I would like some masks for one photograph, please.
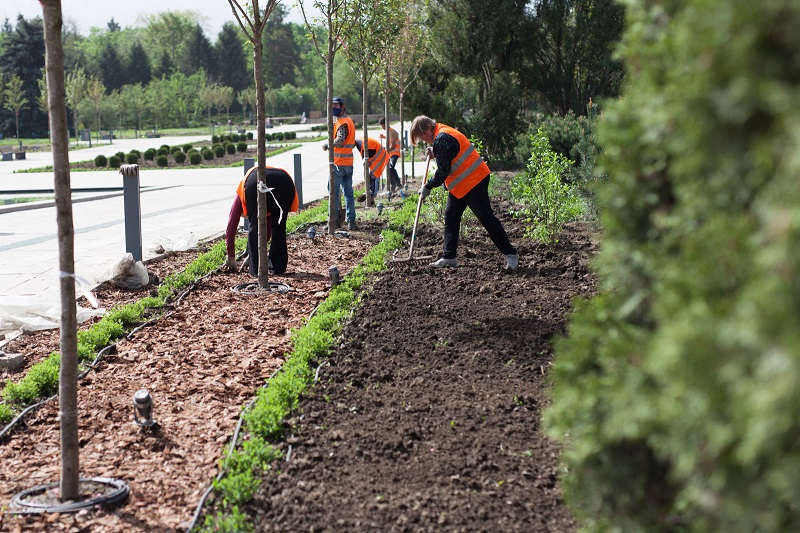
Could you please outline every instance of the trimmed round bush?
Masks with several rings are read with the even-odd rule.
[[[238,142],[240,139],[239,135],[237,134],[232,134],[231,137],[231,142]]]
[[[254,136],[253,137],[253,132],[247,132],[246,137],[247,140],[253,140]]]
[[[172,154],[173,158],[176,163],[181,164],[185,162],[187,157],[187,154],[183,152],[176,152]]]
[[[193,147],[192,144],[187,144],[189,143],[185,144],[184,144],[182,148],[184,153],[188,153],[192,148]]]
[[[227,153],[230,154],[235,154],[236,150],[236,146],[232,143],[227,143],[224,147]]]
[[[156,164],[160,167],[167,167],[168,165],[168,158],[167,156],[162,154],[163,155],[158,155],[156,159]]]
[[[211,141],[213,142],[211,143],[219,143],[220,139],[220,136],[216,135],[212,135]]]
[[[208,160],[213,160],[215,156],[214,157],[214,152],[210,149],[205,147],[202,151],[202,155],[203,159]]]
[[[114,154],[120,159],[118,160],[123,161],[126,159],[126,155],[124,152],[120,151]]]
[[[141,151],[137,149],[131,149],[129,153],[135,153],[141,160],[142,155]]]
[[[99,155],[95,157],[94,162],[96,167],[105,167],[108,165],[108,161],[105,155]]]
[[[114,155],[109,158],[108,162],[110,168],[120,168],[121,164],[121,159],[116,155]]]
[[[177,152],[182,152],[182,148],[178,146],[174,146],[170,149],[170,153],[171,155],[176,153]]]
[[[229,142],[232,141],[232,136],[229,134],[227,134],[223,136],[224,140],[229,141]]]
[[[193,165],[198,165],[201,163],[202,157],[200,153],[196,151],[193,151],[188,154],[190,163]]]
[[[129,152],[125,157],[127,164],[137,164],[139,159],[139,155],[138,154],[134,152]]]
[[[247,143],[243,141],[241,141],[236,144],[237,151],[242,152],[246,152],[247,150]]]
[[[163,144],[158,148],[166,150],[167,153],[171,152],[170,151],[170,146],[165,144]]]
[[[154,160],[157,153],[156,149],[152,148],[148,148],[144,153],[144,159],[147,160]]]
[[[214,154],[218,158],[224,157],[226,150],[222,145],[216,145],[213,150]]]
[[[169,154],[169,152],[167,148],[162,147],[157,150],[157,155],[165,155],[165,156]]]

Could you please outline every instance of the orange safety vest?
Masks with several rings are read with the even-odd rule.
[[[248,214],[245,193],[245,184],[252,172],[257,171],[257,166],[250,168],[237,187],[236,193],[240,200],[242,205],[242,215],[246,218]],[[299,199],[296,189],[295,191],[295,195],[291,206],[289,210],[291,212],[297,212],[299,209]],[[266,166],[265,169],[284,170],[277,167],[272,167]]]
[[[339,146],[334,145],[334,164],[337,166],[353,166],[353,150],[355,147],[355,128],[353,120],[348,116],[338,118],[334,126],[334,139],[336,138],[339,127],[343,124],[348,125],[348,133],[343,145]]]
[[[370,173],[377,177],[381,176],[387,164],[388,164],[389,156],[387,152],[378,140],[372,138],[368,138],[367,147],[367,155],[371,149],[375,152],[373,156],[369,157],[369,163]]]
[[[434,137],[441,133],[449,134],[458,141],[460,148],[456,158],[452,161],[450,173],[445,180],[445,184],[449,192],[457,198],[462,198],[476,185],[490,174],[488,166],[474,147],[462,133],[449,126],[436,123]]]
[[[394,128],[387,127],[387,149],[389,156],[401,156],[400,144],[398,132],[393,129]]]

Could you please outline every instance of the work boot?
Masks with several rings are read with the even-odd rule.
[[[430,267],[436,268],[440,268],[457,267],[457,262],[455,258],[441,258],[434,262],[430,263]]]
[[[509,270],[512,271],[517,269],[519,265],[519,253],[511,254],[505,256],[506,260],[505,270]]]
[[[348,229],[351,230],[357,230],[358,228],[357,224],[356,224],[355,220],[352,220],[348,222]]]

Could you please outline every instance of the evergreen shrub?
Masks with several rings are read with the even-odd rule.
[[[213,145],[220,142],[220,136],[216,135],[212,135],[211,141]]]
[[[226,143],[225,147],[225,151],[229,154],[231,154],[231,155],[236,153],[236,147],[237,146],[232,143]]]
[[[230,140],[235,143],[239,141],[239,135],[237,134],[231,134],[231,138]]]
[[[601,191],[603,238],[596,266],[604,292],[587,302],[579,302],[563,338],[556,343],[553,398],[543,421],[549,435],[562,443],[563,493],[585,531],[800,532],[800,386],[800,106],[800,4],[795,0],[710,2],[706,0],[686,0],[679,2],[627,2],[626,34],[619,52],[628,69],[622,99],[606,105],[597,133],[603,150],[598,166],[610,176]]]
[[[137,164],[139,159],[139,155],[135,152],[131,152],[126,155],[125,159],[127,164]]]
[[[166,148],[162,147],[157,150],[157,155],[167,155],[169,154],[169,150]]]
[[[185,143],[182,147],[184,154],[189,152],[193,147],[192,144],[188,143],[186,145]]]
[[[168,165],[168,159],[167,155],[162,154],[157,156],[156,160],[156,164],[160,167],[167,167]]]
[[[210,149],[206,147],[207,148],[203,148],[202,153],[201,151],[203,159],[208,160],[213,160],[215,156],[213,151]]]
[[[152,148],[148,148],[144,153],[144,159],[147,160],[154,160],[155,157],[157,153],[156,149]]]
[[[225,148],[221,145],[216,145],[213,150],[216,157],[219,158],[224,157],[224,156],[226,152]]]
[[[246,152],[247,150],[247,144],[245,141],[241,141],[236,144],[236,148],[238,152]]]
[[[109,157],[109,167],[112,168],[120,168],[121,164],[121,160],[118,155],[114,155]]]
[[[102,155],[102,154],[95,157],[94,162],[96,167],[105,167],[108,165],[108,161],[106,157],[106,156]]]
[[[193,151],[188,154],[190,164],[194,165],[198,165],[202,162],[202,157],[200,153],[196,151]]]
[[[246,135],[246,139],[249,140],[253,140],[254,136],[253,137],[253,132],[247,132]]]
[[[120,151],[118,152],[115,153],[115,154],[119,159],[121,161],[125,161],[126,157],[126,155],[124,152]]]
[[[185,162],[187,157],[187,154],[181,151],[182,152],[176,152],[172,154],[173,158],[176,163],[181,164]]]

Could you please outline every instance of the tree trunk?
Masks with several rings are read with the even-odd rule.
[[[258,281],[260,289],[269,289],[269,283],[267,224],[267,217],[268,213],[266,192],[261,192],[262,184],[265,188],[266,146],[266,133],[264,87],[262,68],[262,32],[254,32],[254,74],[257,97],[257,126],[258,130],[257,141],[257,166],[259,189],[257,194],[258,204],[258,255],[259,259],[258,272]],[[260,27],[260,22],[258,3],[254,2],[254,10],[256,14],[255,27]],[[284,212],[284,216],[289,214]]]
[[[362,75],[362,89],[363,109],[362,113],[363,127],[363,162],[366,190],[367,188],[366,202],[366,206],[370,207],[374,204],[374,200],[370,194],[371,188],[370,189],[369,168],[368,139],[367,108],[368,110],[368,84],[365,75]],[[378,175],[376,178],[380,178]]]
[[[340,195],[335,193],[334,155],[333,142],[333,116],[331,110],[331,103],[333,96],[333,61],[334,57],[333,50],[333,37],[329,31],[328,46],[328,51],[326,59],[327,110],[327,116],[329,172],[329,208],[328,231],[329,235],[334,235],[338,220],[339,202],[332,201]]]
[[[79,496],[79,455],[77,421],[77,331],[74,262],[74,236],[68,151],[69,139],[65,101],[65,85],[63,63],[62,28],[62,14],[60,0],[39,0],[43,8],[46,57],[46,73],[53,158],[55,201],[58,231],[61,309],[60,340],[61,356],[59,382],[59,410],[62,462],[60,485],[61,501],[76,500]]]

